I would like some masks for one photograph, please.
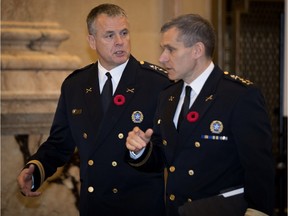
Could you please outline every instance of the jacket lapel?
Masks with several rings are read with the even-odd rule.
[[[212,72],[205,83],[200,93],[196,99],[192,106],[189,110],[189,113],[193,111],[198,113],[199,114],[199,118],[194,122],[190,122],[186,121],[183,122],[182,127],[180,131],[181,140],[183,140],[179,143],[185,143],[185,140],[189,138],[193,132],[199,125],[202,119],[204,119],[206,113],[213,103],[217,97],[217,95],[216,91],[219,81],[224,73],[218,68],[220,67],[216,66],[215,66]]]
[[[103,119],[103,123],[101,129],[101,133],[100,137],[104,138],[104,137],[108,135],[111,130],[117,122],[121,116],[121,113],[123,113],[129,105],[134,95],[135,91],[137,91],[135,81],[135,76],[137,72],[134,64],[129,61],[124,71],[123,72],[122,76],[116,90],[113,96],[113,99],[115,99],[115,97],[120,97],[125,98],[125,103],[122,105],[117,105],[113,100],[112,103],[107,110],[106,114]]]
[[[106,113],[103,117],[100,128],[97,132],[96,141],[95,140],[96,146],[99,146],[103,141],[109,135],[111,131],[115,126],[121,117],[123,112],[126,110],[133,98],[134,94],[137,90],[136,81],[137,68],[137,64],[138,62],[131,56],[129,61],[126,67],[123,72],[123,73],[116,90],[113,96],[114,101],[115,97],[125,99],[125,101],[123,105],[121,102],[117,105],[113,100],[112,103],[109,107]]]
[[[98,70],[97,63],[96,63],[90,68],[89,69],[87,79],[85,83],[86,83],[84,87],[85,95],[85,108],[86,106],[89,113],[90,119],[92,119],[92,124],[100,125],[99,124],[100,120],[101,122],[102,110],[100,104],[101,104],[100,91],[99,87]]]
[[[165,131],[172,131],[172,130],[176,131],[177,128],[175,126],[173,121],[177,106],[179,102],[179,101],[183,86],[183,81],[180,81],[176,83],[170,91],[165,94],[166,102],[165,106],[164,104],[165,109],[163,113],[163,118],[165,121],[165,123],[163,127],[165,128]]]

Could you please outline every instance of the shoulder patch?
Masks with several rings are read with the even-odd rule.
[[[230,72],[224,71],[224,73],[225,77],[231,80],[236,81],[243,84],[248,86],[249,85],[253,85],[253,82],[249,80],[245,79],[233,74],[228,73]]]
[[[143,68],[155,71],[165,75],[166,77],[167,75],[167,71],[161,67],[157,65],[152,64],[148,62],[143,61],[139,61],[140,64],[142,68]]]

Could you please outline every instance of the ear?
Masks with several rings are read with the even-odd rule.
[[[95,37],[94,36],[89,34],[87,38],[88,42],[90,46],[93,50],[96,50],[96,46]]]
[[[205,56],[205,47],[203,43],[201,42],[196,42],[198,43],[194,44],[194,48],[193,53],[195,58],[198,58],[202,56]]]

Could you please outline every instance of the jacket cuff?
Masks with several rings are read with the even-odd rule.
[[[28,168],[30,165],[31,164],[35,165],[35,169],[33,175],[34,182],[34,186],[32,190],[32,191],[36,191],[43,183],[45,179],[45,171],[43,166],[41,162],[37,160],[33,160],[29,161],[26,165],[25,168]]]
[[[249,207],[246,211],[244,216],[270,216],[260,211],[250,208]]]
[[[149,142],[144,151],[142,155],[137,159],[131,159],[127,162],[132,166],[135,167],[139,167],[146,163],[148,160],[152,152],[153,147],[151,146],[153,146],[151,142]]]

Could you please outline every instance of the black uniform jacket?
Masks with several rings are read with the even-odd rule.
[[[53,174],[58,167],[62,166],[69,160],[76,146],[80,156],[81,185],[80,202],[80,216],[100,216],[129,215],[158,216],[163,215],[164,205],[164,190],[163,173],[145,173],[137,171],[123,160],[126,150],[125,143],[128,132],[136,126],[143,128],[152,127],[159,92],[172,83],[162,69],[156,66],[143,62],[139,62],[131,55],[114,95],[114,100],[105,115],[102,113],[99,87],[97,62],[70,74],[63,83],[61,89],[61,93],[50,134],[46,142],[42,144],[36,154],[31,157],[28,164],[32,163],[36,165],[35,182],[36,189],[42,184],[45,179]]]
[[[222,71],[216,65],[189,111],[187,117],[182,124],[178,132],[173,123],[173,119],[183,85],[183,81],[178,82],[170,87],[161,94],[155,121],[154,133],[152,137],[152,143],[142,156],[136,160],[130,159],[130,164],[143,170],[161,170],[164,163],[168,171],[166,197],[168,215],[178,215],[178,208],[185,203],[218,195],[223,191],[233,188],[244,187],[244,197],[247,202],[247,207],[258,210],[271,216],[273,207],[274,171],[272,148],[271,129],[263,97],[258,89],[249,81]]]

